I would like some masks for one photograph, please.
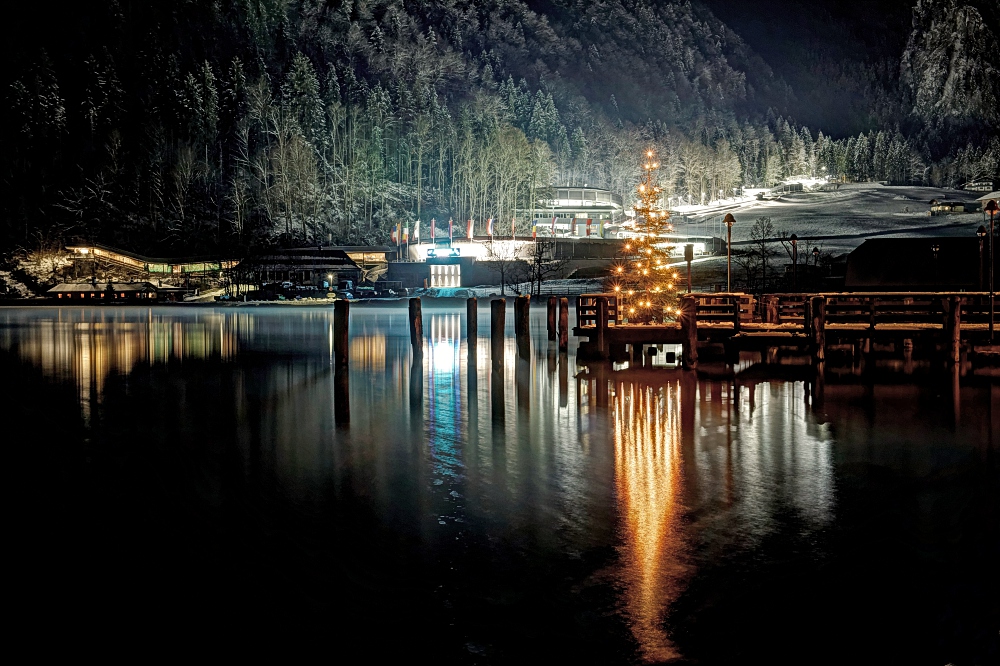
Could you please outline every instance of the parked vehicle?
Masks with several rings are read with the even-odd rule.
[[[344,279],[338,281],[336,292],[337,297],[347,299],[354,299],[355,286],[353,280]]]

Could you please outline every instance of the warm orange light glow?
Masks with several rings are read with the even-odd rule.
[[[692,399],[687,395],[681,396],[677,382],[654,388],[627,383],[615,394],[613,407],[615,455],[615,484],[623,531],[621,548],[623,605],[631,630],[646,662],[664,662],[680,656],[664,631],[664,619],[674,601],[680,596],[690,572],[680,503],[684,478],[681,472],[681,399]]]

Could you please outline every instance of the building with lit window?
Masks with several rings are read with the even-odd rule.
[[[625,219],[624,202],[621,196],[608,190],[589,187],[578,187],[560,186],[552,189],[553,198],[540,200],[537,208],[529,211],[518,211],[536,221],[538,236],[580,238],[604,238],[608,227],[620,224]],[[553,235],[553,217],[555,233]]]

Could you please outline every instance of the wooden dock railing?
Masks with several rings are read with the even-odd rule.
[[[764,297],[759,319],[752,319],[753,299],[746,294],[688,294],[681,297],[683,314],[679,322],[654,324],[624,323],[621,316],[619,301],[615,294],[584,294],[577,298],[577,335],[589,338],[590,342],[580,348],[604,358],[620,355],[627,345],[642,351],[643,346],[675,343],[692,345],[694,341],[724,343],[730,352],[792,346],[810,348],[816,359],[822,360],[827,344],[862,343],[866,350],[873,339],[911,346],[915,338],[935,348],[947,348],[947,358],[954,360],[971,344],[988,340],[989,296],[983,292],[845,292],[812,294],[772,294]]]

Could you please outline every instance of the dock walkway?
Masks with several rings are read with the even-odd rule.
[[[722,343],[728,357],[737,358],[740,352],[792,347],[812,354],[815,360],[823,360],[828,348],[844,344],[866,351],[874,344],[929,348],[942,352],[948,360],[956,362],[967,352],[990,341],[990,308],[988,292],[945,292],[923,293],[897,292],[855,293],[777,294],[765,296],[762,305],[763,321],[753,321],[753,297],[742,293],[690,294],[681,297],[681,314],[677,322],[651,324],[625,323],[620,313],[618,299],[615,293],[583,294],[576,298],[577,325],[572,332],[581,338],[580,353],[591,358],[641,361],[647,346],[669,344],[682,345],[685,368],[696,366],[698,345]]]

